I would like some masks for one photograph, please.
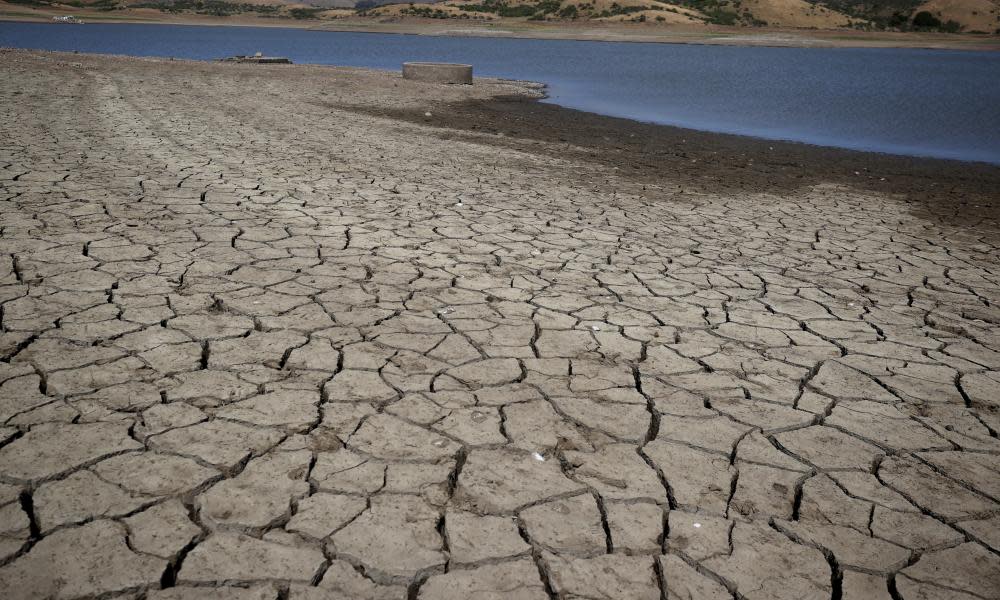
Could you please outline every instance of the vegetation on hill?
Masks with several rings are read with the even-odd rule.
[[[1000,0],[811,0],[854,17],[867,20],[880,29],[962,31],[978,31],[986,33],[1000,33]]]
[[[314,19],[326,9],[297,4],[285,3],[280,0],[273,4],[267,2],[276,0],[265,0],[261,2],[243,2],[224,0],[49,0],[3,0],[10,3],[40,7],[61,7],[86,8],[91,10],[106,11],[124,10],[128,8],[153,9],[172,14],[197,14],[223,17],[248,14],[260,17],[288,17],[298,19]]]
[[[152,8],[171,13],[189,13],[222,16],[229,16],[238,14],[253,13],[268,15],[275,15],[281,10],[282,6],[230,2],[223,0],[146,0],[132,5],[136,8]]]
[[[428,0],[400,3],[389,0],[3,0],[7,2],[38,7],[53,6],[88,8],[103,11],[137,8],[156,9],[164,12],[224,16],[246,14],[262,17],[285,17],[299,19],[337,18],[352,15],[391,18],[405,17],[491,20],[502,19],[580,21],[622,21],[692,25],[759,26],[812,28],[849,28],[874,30],[1000,33],[1000,0]],[[342,5],[354,2],[353,12]]]
[[[442,19],[461,19],[592,20],[757,26],[820,28],[886,29],[902,31],[993,31],[1000,28],[1000,0],[650,0],[449,0],[414,2],[406,4],[384,4],[385,0],[360,0],[357,7],[362,15],[385,17],[418,17]],[[978,16],[975,27],[969,20],[953,15]]]

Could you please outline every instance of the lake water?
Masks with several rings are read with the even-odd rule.
[[[397,69],[404,60],[473,63],[477,75],[541,81],[549,85],[550,102],[583,110],[681,127],[881,152],[1000,163],[1000,53],[906,49],[843,49],[779,48],[452,37],[329,32],[276,28],[114,24],[61,25],[0,22],[0,46],[207,60],[259,51],[267,55],[287,56],[296,62]]]

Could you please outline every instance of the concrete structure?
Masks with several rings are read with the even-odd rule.
[[[411,62],[407,62],[403,64],[402,72],[404,79],[451,84],[472,84],[473,69],[472,65],[447,63]]]

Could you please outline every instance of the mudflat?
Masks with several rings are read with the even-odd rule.
[[[996,598],[1000,585],[1000,283],[998,167],[874,155],[643,125],[537,104],[538,86],[480,79],[471,88],[404,81],[398,74],[332,67],[222,64],[0,50],[0,513],[0,587],[5,598],[571,598]]]

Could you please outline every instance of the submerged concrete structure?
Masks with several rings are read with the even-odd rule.
[[[416,62],[407,62],[403,64],[402,72],[404,79],[451,84],[461,84],[472,85],[473,65],[450,63]]]

